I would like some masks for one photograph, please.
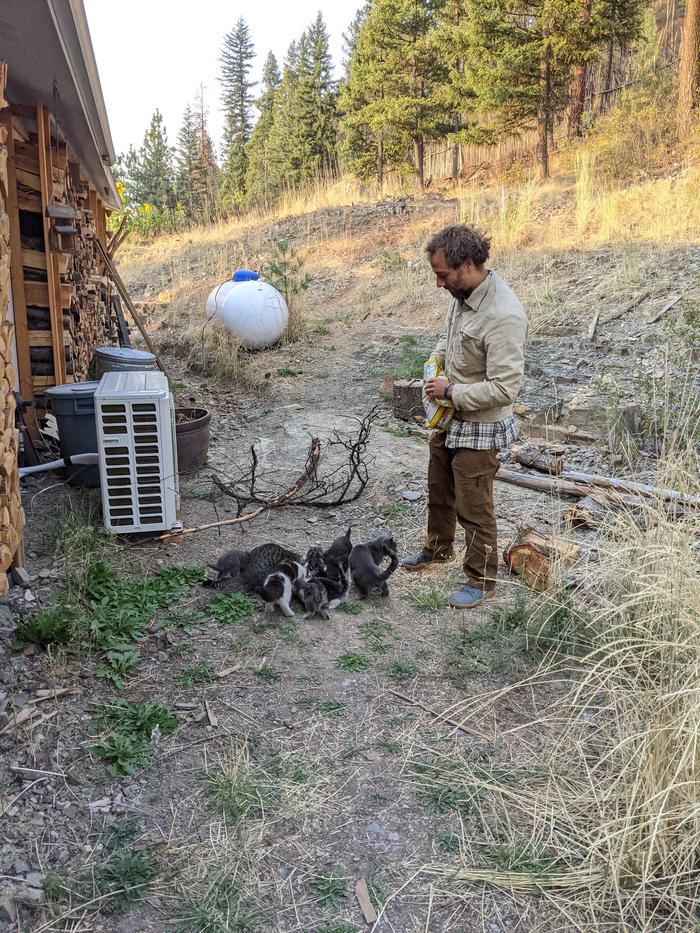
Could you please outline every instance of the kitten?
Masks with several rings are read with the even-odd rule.
[[[323,549],[317,546],[313,546],[308,549],[305,558],[304,565],[307,572],[307,576],[321,576],[325,574],[326,568],[326,561]]]
[[[322,579],[328,593],[330,610],[335,608],[347,599],[351,583],[350,555],[352,551],[351,528],[348,528],[346,534],[335,539],[324,554],[326,569]]]
[[[335,539],[330,546],[324,553],[325,558],[332,557],[340,561],[349,561],[350,555],[353,547],[351,539],[351,528],[348,528],[347,532],[342,536]]]
[[[224,553],[214,565],[207,565],[219,574],[216,580],[206,580],[201,584],[205,587],[220,589],[224,587],[233,588],[238,582],[241,574],[248,564],[251,554],[248,550],[233,549]]]
[[[294,552],[274,543],[266,543],[249,550],[230,550],[221,556],[214,567],[219,577],[213,581],[204,581],[203,585],[214,588],[232,590],[238,589],[259,595],[263,584],[267,576],[277,565],[287,561],[301,562],[300,556]]]
[[[319,578],[309,578],[299,582],[296,587],[296,594],[305,609],[305,618],[309,618],[316,615],[320,615],[325,620],[330,620],[328,593],[326,587]]]
[[[287,561],[279,564],[268,574],[263,583],[260,594],[265,602],[265,612],[273,612],[277,605],[286,617],[291,617],[295,616],[290,604],[301,582],[306,579],[307,571],[303,564],[293,561]]]
[[[396,569],[399,563],[395,541],[390,533],[384,533],[366,544],[354,546],[350,558],[350,564],[352,575],[352,581],[360,592],[360,599],[366,598],[373,590],[378,589],[382,596],[388,596],[389,592],[387,580]],[[385,571],[381,570],[382,561],[385,556],[389,557],[390,562]]]

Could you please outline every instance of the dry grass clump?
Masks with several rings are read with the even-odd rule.
[[[700,512],[692,512],[681,521],[669,521],[661,504],[650,499],[644,529],[630,516],[618,516],[614,537],[599,542],[599,562],[575,593],[574,603],[587,617],[579,632],[590,646],[582,658],[566,660],[550,657],[530,680],[448,710],[448,715],[493,738],[487,722],[510,693],[518,697],[521,711],[529,699],[536,712],[498,737],[512,756],[499,770],[486,772],[477,759],[467,757],[461,760],[460,781],[478,815],[483,835],[466,841],[457,878],[471,884],[489,884],[516,892],[545,895],[575,929],[654,931],[696,929],[700,878],[700,591],[699,557]],[[697,460],[681,466],[676,456],[672,472],[676,483],[684,476],[686,489],[698,494]],[[533,756],[530,737],[542,731],[548,738],[543,752]],[[560,697],[542,709],[542,700],[556,688]],[[569,684],[562,699],[561,684]]]

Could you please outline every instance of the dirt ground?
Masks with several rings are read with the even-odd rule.
[[[22,591],[3,610],[1,690],[17,712],[42,688],[71,688],[74,692],[45,702],[35,724],[1,733],[0,930],[218,933],[225,930],[336,933],[379,929],[397,933],[458,933],[579,929],[574,918],[561,918],[548,902],[460,882],[456,875],[467,847],[486,867],[504,862],[499,839],[459,778],[459,763],[468,757],[492,769],[514,767],[546,739],[514,728],[533,719],[551,696],[523,688],[506,693],[487,718],[458,727],[461,707],[477,695],[517,683],[537,662],[518,641],[462,636],[488,626],[495,612],[512,608],[523,589],[501,569],[497,600],[468,614],[445,607],[445,595],[461,581],[458,561],[417,576],[400,570],[390,579],[391,596],[352,602],[352,612],[334,612],[331,621],[268,617],[257,606],[252,618],[223,626],[206,611],[213,592],[194,585],[175,605],[158,611],[139,647],[141,660],[121,691],[97,676],[99,656],[12,647],[13,614]],[[379,405],[370,451],[370,483],[359,501],[329,510],[288,508],[271,511],[249,524],[190,535],[173,543],[124,541],[109,553],[120,574],[144,576],[170,564],[189,566],[213,562],[225,549],[274,540],[304,552],[312,544],[327,544],[350,525],[355,542],[391,529],[404,556],[420,546],[425,522],[426,432],[394,419],[381,388],[383,371],[403,358],[406,333],[421,347],[430,347],[439,328],[440,302],[422,322],[412,313],[343,320],[344,308],[355,300],[352,284],[338,276],[308,298],[311,326],[301,342],[265,353],[270,388],[260,396],[192,374],[177,356],[165,357],[179,401],[212,408],[212,441],[207,466],[181,483],[182,521],[186,527],[233,517],[236,505],[213,486],[210,476],[234,477],[255,444],[262,476],[283,485],[302,470],[310,439],[318,435],[324,445],[336,431],[353,433],[358,419]],[[151,758],[131,775],[112,776],[90,749],[95,741],[94,709],[114,696],[141,702],[157,699],[179,715],[177,731],[154,742]],[[34,606],[47,607],[61,585],[64,568],[54,552],[50,521],[70,497],[84,499],[52,477],[27,482],[28,562]],[[544,495],[498,482],[495,493],[501,548],[526,521],[556,522],[564,505]],[[142,898],[122,899],[126,876],[103,880],[115,853],[145,852],[156,856],[155,879]],[[571,367],[573,351],[562,335],[532,344],[526,393],[538,396],[537,370],[548,352],[560,354],[557,365]],[[604,444],[563,443],[572,465],[612,468],[616,462]],[[363,878],[379,921],[366,923],[354,891]],[[188,669],[207,661],[216,678],[210,683],[184,683]]]

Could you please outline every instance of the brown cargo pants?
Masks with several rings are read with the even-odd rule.
[[[445,446],[445,433],[435,432],[429,442],[430,456],[428,474],[428,530],[424,553],[428,556],[445,559],[452,554],[457,520],[465,532],[465,554],[463,568],[470,584],[484,590],[495,589],[498,564],[497,527],[493,501],[493,481],[499,466],[495,450],[450,449]]]

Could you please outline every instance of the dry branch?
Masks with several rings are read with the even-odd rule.
[[[170,532],[160,536],[160,540],[167,540],[210,529],[225,526],[238,524],[252,520],[265,511],[281,506],[294,497],[305,484],[315,476],[320,456],[320,442],[318,438],[314,438],[311,443],[304,472],[289,490],[260,506],[252,512],[235,518]]]

